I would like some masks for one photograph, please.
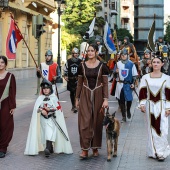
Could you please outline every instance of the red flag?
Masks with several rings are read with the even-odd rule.
[[[10,26],[8,34],[6,41],[6,54],[9,60],[10,59],[16,59],[16,52],[17,44],[23,39],[22,35],[20,31],[16,25],[15,21],[11,18]]]

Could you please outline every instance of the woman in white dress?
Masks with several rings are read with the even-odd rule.
[[[166,75],[161,72],[161,69],[164,63],[163,62],[163,58],[159,56],[155,56],[152,61],[152,63],[153,71],[150,73],[143,76],[140,84],[139,99],[140,104],[140,108],[142,112],[146,113],[148,128],[148,147],[147,151],[148,157],[156,158],[160,161],[163,161],[170,153],[170,147],[169,147],[167,138],[168,134],[168,117],[170,114],[170,76]]]

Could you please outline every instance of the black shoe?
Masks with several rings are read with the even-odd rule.
[[[126,117],[123,117],[121,122],[126,122]]]
[[[46,157],[49,157],[50,155],[53,151],[52,141],[48,141],[47,139],[46,144],[46,149],[44,151]]]
[[[50,151],[51,155],[53,152],[54,154],[53,145],[51,145]]]
[[[157,157],[157,160],[161,162],[162,162],[166,159],[162,156],[161,157]]]
[[[0,152],[0,158],[4,158],[5,157],[5,153],[4,152]]]
[[[127,111],[127,118],[130,119],[131,118],[131,114],[130,111]]]
[[[45,157],[49,157],[50,155],[51,154],[49,149],[47,147],[44,151],[45,155]]]

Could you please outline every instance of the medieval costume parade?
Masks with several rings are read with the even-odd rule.
[[[163,63],[163,59],[164,58],[155,56],[155,57],[152,61],[153,68],[153,72],[145,75],[143,76],[141,81],[139,94],[140,106],[141,111],[146,113],[148,128],[148,140],[147,151],[148,157],[156,158],[160,161],[163,161],[170,153],[170,147],[169,147],[167,138],[168,134],[168,116],[170,113],[170,78],[169,76],[162,73],[156,68],[158,68],[160,64],[158,63]],[[156,69],[159,71],[154,71],[154,69]]]
[[[75,113],[77,113],[77,108],[75,106],[75,99],[76,91],[78,76],[78,68],[79,64],[83,61],[82,60],[78,58],[79,52],[80,51],[76,48],[73,48],[72,53],[72,57],[70,59],[69,58],[65,64],[63,71],[64,71],[65,80],[67,81],[67,90],[70,91],[70,97],[72,105],[72,109],[71,110]]]
[[[42,91],[42,95],[39,96],[35,103],[32,116],[29,130],[24,154],[27,155],[38,155],[40,151],[44,151],[46,157],[49,157],[51,153],[64,153],[69,154],[73,153],[70,141],[68,135],[66,126],[62,109],[59,102],[57,97],[56,96],[53,92],[52,85],[50,82],[45,79],[44,78],[42,84],[41,82]]]
[[[98,47],[94,44],[88,46],[88,57],[89,58],[87,62],[81,64],[78,71],[78,82],[76,94],[76,103],[79,102],[78,117],[78,124],[80,139],[80,145],[82,150],[82,154],[79,156],[82,158],[86,158],[88,155],[88,151],[91,147],[93,150],[93,156],[98,156],[98,148],[101,148],[102,136],[102,130],[103,126],[102,124],[104,116],[104,115],[101,111],[102,106],[104,107],[108,107],[108,101],[107,103],[108,96],[108,70],[107,66],[98,60],[96,58],[96,54],[98,50]],[[95,66],[91,67],[87,66],[90,62],[94,60]],[[105,105],[106,102],[107,104]]]
[[[14,129],[13,113],[15,108],[16,108],[16,83],[14,75],[6,71],[7,62],[7,58],[4,56],[0,56],[0,158],[4,158],[7,151],[7,148],[12,138]]]
[[[127,102],[127,116],[130,120],[131,116],[130,110],[133,98],[132,93],[132,88],[134,88],[135,81],[138,74],[135,66],[133,62],[131,62],[128,58],[128,51],[124,48],[121,52],[121,60],[117,63],[116,68],[119,74],[119,79],[116,85],[115,97],[119,100],[121,110],[122,114],[122,121],[126,121],[126,109],[125,102]]]

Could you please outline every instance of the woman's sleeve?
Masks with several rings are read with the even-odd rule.
[[[76,98],[80,98],[80,96],[83,84],[83,68],[82,63],[81,63],[78,68],[78,81],[76,91]]]
[[[103,86],[102,91],[103,95],[103,99],[108,99],[109,95],[108,94],[108,77],[109,71],[105,64],[103,64],[102,69],[102,82]]]
[[[146,104],[147,96],[147,86],[145,76],[143,76],[141,80],[139,92],[139,104],[141,105],[145,105]]]
[[[16,82],[15,78],[13,74],[11,74],[11,78],[9,90],[9,106],[10,110],[13,109],[17,108],[16,107]]]
[[[166,101],[165,110],[170,110],[170,77],[169,75],[166,81],[165,91]]]

